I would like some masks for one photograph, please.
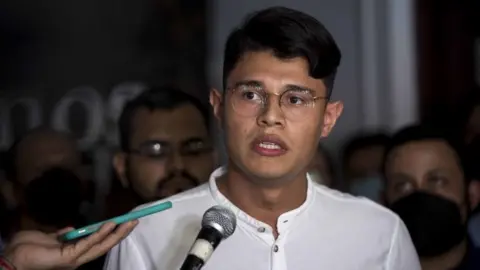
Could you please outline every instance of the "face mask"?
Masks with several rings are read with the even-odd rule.
[[[83,201],[83,192],[81,180],[72,172],[59,168],[55,168],[47,171],[37,178],[31,181],[27,186],[25,190],[25,194],[26,210],[29,216],[42,225],[46,225],[53,226],[60,229],[69,226],[77,226],[81,223],[83,218],[80,213],[80,208]]]
[[[350,187],[350,193],[356,196],[362,196],[370,199],[376,202],[380,202],[380,194],[383,189],[383,181],[381,177],[374,176],[372,177],[368,177],[364,178],[354,179]]]
[[[395,202],[390,206],[391,210],[398,214],[405,224],[409,232],[416,250],[420,257],[432,257],[440,255],[448,251],[460,243],[466,237],[466,229],[463,223],[459,207],[453,202],[442,197],[422,192],[415,192]]]

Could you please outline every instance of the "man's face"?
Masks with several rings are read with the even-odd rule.
[[[305,171],[316,151],[320,137],[328,135],[344,106],[338,102],[328,104],[326,99],[327,91],[322,80],[309,77],[308,64],[303,58],[296,58],[285,60],[277,58],[269,52],[252,52],[244,55],[229,75],[223,101],[219,91],[212,91],[210,99],[215,113],[226,134],[226,145],[231,165],[237,167],[254,181],[259,180],[264,184],[273,184],[267,179],[289,179]],[[286,117],[286,107],[279,105],[280,96],[291,89],[308,89],[316,99],[311,107],[306,108],[307,113],[298,117]],[[255,95],[250,91],[258,91],[264,93],[266,97],[266,105],[257,113],[252,115],[248,112],[239,112],[238,107],[234,107],[232,102],[235,93],[240,87],[244,93],[243,98],[250,100],[258,100],[259,96]],[[278,149],[264,149],[268,146],[280,148]]]
[[[37,218],[41,216],[45,218],[38,210],[44,211],[49,209],[48,213],[57,213],[59,208],[68,209],[68,215],[73,216],[80,219],[79,209],[71,207],[73,204],[62,199],[63,204],[51,204],[59,207],[55,210],[49,206],[45,206],[44,202],[49,201],[57,201],[63,196],[70,194],[68,191],[74,190],[74,193],[80,195],[77,197],[68,196],[76,204],[80,204],[85,198],[85,188],[87,183],[87,179],[81,161],[81,156],[75,145],[75,141],[63,134],[51,131],[38,131],[29,135],[20,142],[16,149],[16,156],[15,160],[16,172],[14,188],[15,198],[14,206],[21,206],[23,216],[21,220],[20,229],[33,229],[48,232],[57,230],[64,225],[55,226],[56,219],[47,218],[51,223],[45,224]],[[61,169],[66,170],[76,177],[58,178],[54,178],[39,180],[46,173],[54,169]],[[48,198],[48,200],[43,199],[37,200],[39,196],[31,195],[37,192],[43,195],[39,198]],[[31,206],[35,206],[35,210],[32,210]],[[61,184],[55,181],[60,180]],[[36,218],[34,213],[38,214]]]
[[[17,170],[16,180],[21,186],[25,186],[32,180],[39,176],[45,171],[53,167],[59,167],[71,170],[75,173],[83,180],[85,180],[80,154],[77,150],[74,142],[58,134],[43,133],[41,134],[37,134],[27,138],[19,144],[15,163]]]
[[[387,204],[391,204],[396,201],[416,191],[422,191],[440,196],[456,203],[462,209],[462,213],[464,220],[466,217],[467,207],[464,178],[463,172],[456,157],[456,153],[450,148],[448,144],[440,140],[426,140],[422,141],[410,142],[395,149],[388,156],[386,161],[385,174],[387,183],[386,196]]]
[[[203,117],[196,107],[187,103],[172,110],[151,110],[144,108],[137,110],[131,122],[130,154],[117,154],[115,164],[117,172],[125,185],[130,185],[134,192],[147,202],[173,195],[196,186],[201,183],[208,181],[210,174],[213,170],[214,163],[213,152],[207,128]]]

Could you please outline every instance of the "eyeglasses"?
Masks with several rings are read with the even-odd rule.
[[[176,151],[176,147],[166,142],[154,141],[147,141],[139,146],[138,148],[129,150],[128,153],[135,154],[149,158],[161,160],[172,155]],[[186,143],[179,147],[178,152],[183,156],[194,156],[209,152],[213,149],[211,145],[202,141],[191,141]]]
[[[231,88],[231,101],[234,111],[238,114],[247,117],[257,116],[267,107],[271,95],[278,96],[279,105],[286,118],[292,120],[296,120],[307,116],[313,112],[316,105],[317,100],[329,99],[326,97],[317,97],[312,94],[311,91],[304,89],[294,89],[288,90],[280,94],[276,94],[268,93],[260,87],[242,86],[237,88]]]

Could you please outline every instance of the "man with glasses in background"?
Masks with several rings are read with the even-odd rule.
[[[214,167],[214,153],[209,133],[209,114],[207,109],[195,98],[173,87],[154,87],[142,93],[137,97],[126,104],[119,118],[120,150],[113,158],[114,167],[122,187],[113,191],[108,206],[117,208],[106,210],[110,216],[122,214],[141,204],[158,200],[191,188],[208,181],[208,178]]]
[[[237,218],[237,227],[233,235],[220,244],[202,269],[208,270],[221,269],[239,270],[282,269],[309,270],[317,269],[420,270],[418,258],[403,222],[393,213],[370,200],[352,197],[315,183],[307,175],[311,161],[316,152],[319,141],[330,133],[343,108],[343,103],[329,100],[335,75],[341,59],[340,52],[332,36],[318,20],[302,12],[282,7],[272,7],[249,16],[245,23],[231,33],[226,43],[223,71],[224,92],[212,90],[210,100],[216,117],[225,133],[225,141],[229,164],[214,171],[208,183],[170,198],[174,205],[171,210],[145,217],[134,232],[110,252],[105,269],[112,270],[179,269],[198,233],[203,213],[213,205],[221,205],[233,211]]]

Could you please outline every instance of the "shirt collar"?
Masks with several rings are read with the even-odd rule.
[[[209,181],[210,192],[217,203],[231,209],[235,214],[238,220],[252,229],[256,231],[263,231],[270,226],[252,217],[240,209],[231,202],[220,192],[216,183],[216,180],[225,174],[228,168],[224,167],[218,167],[211,175]],[[293,224],[296,218],[307,210],[314,200],[315,193],[314,190],[314,184],[308,173],[307,176],[307,194],[305,202],[299,207],[281,215],[277,223],[277,228],[280,232],[289,228]]]

